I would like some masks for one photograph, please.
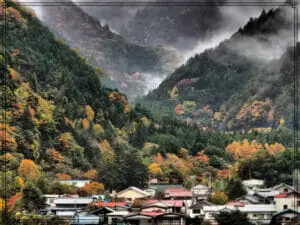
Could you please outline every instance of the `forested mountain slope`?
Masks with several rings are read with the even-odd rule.
[[[101,65],[106,73],[105,78],[103,82],[107,85],[111,87],[117,88],[124,92],[132,99],[139,95],[144,94],[148,87],[146,81],[153,79],[157,76],[158,78],[162,79],[163,74],[169,73],[175,68],[179,61],[179,57],[175,51],[171,50],[166,50],[163,46],[154,47],[140,46],[129,42],[122,37],[112,32],[107,25],[102,25],[101,22],[95,19],[86,13],[79,7],[71,1],[65,0],[55,7],[43,5],[41,8],[42,12],[42,20],[49,28],[72,47],[77,49],[83,56],[87,57],[89,63],[93,66]]]
[[[223,129],[247,129],[251,127],[267,127],[277,125],[285,120],[287,126],[292,127],[293,109],[293,87],[294,61],[292,49],[288,49],[293,43],[292,21],[286,8],[277,8],[263,13],[256,19],[251,19],[243,28],[238,30],[230,39],[224,41],[214,49],[210,49],[199,55],[194,56],[162,82],[160,86],[145,98],[151,101],[153,108],[157,104],[174,112],[181,117],[192,119],[204,127],[213,127]]]

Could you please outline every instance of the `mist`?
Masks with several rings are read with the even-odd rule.
[[[182,37],[178,41],[175,46],[166,46],[176,49],[182,57],[182,61],[177,66],[185,63],[190,58],[197,54],[200,54],[208,49],[217,47],[220,43],[229,38],[249,21],[250,17],[256,18],[260,15],[263,9],[267,11],[273,7],[251,6],[220,6],[224,26],[220,29],[213,32],[206,38],[192,39]],[[146,6],[83,6],[79,6],[86,12],[92,16],[100,20],[101,24],[103,25],[107,24],[114,33],[122,35],[121,30],[126,28],[130,20],[134,18],[135,14]],[[236,50],[249,57],[256,57],[260,60],[271,60],[275,58],[279,58],[283,53],[287,46],[291,44],[292,33],[287,30],[282,30],[277,37],[273,37],[271,40],[271,44],[267,44],[251,39],[236,43]],[[147,86],[146,91],[147,92],[158,87],[159,85],[169,74],[145,73],[144,74]],[[43,11],[42,6],[30,6],[30,2],[34,2],[34,0],[19,0],[22,4],[22,2],[33,9],[39,18],[43,19]],[[113,2],[113,0],[101,0],[101,2]],[[76,0],[72,0],[75,4],[83,1]],[[261,3],[262,1],[256,1]],[[47,7],[49,10],[51,7]]]

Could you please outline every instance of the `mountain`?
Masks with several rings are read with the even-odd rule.
[[[96,18],[109,24],[115,29],[124,37],[134,43],[142,45],[167,45],[175,47],[182,50],[191,49],[200,40],[209,37],[211,33],[221,28],[224,24],[223,16],[220,7],[224,1],[204,1],[201,6],[196,6],[191,4],[191,1],[186,1],[186,5],[183,0],[179,2],[181,3],[178,7],[178,1],[174,0],[168,2],[157,0],[155,5],[146,2],[137,6],[130,7],[122,6],[109,6],[101,7],[81,6],[84,10]]]
[[[111,31],[108,25],[103,25],[97,20],[86,13],[79,7],[70,1],[66,1],[58,6],[52,7],[42,6],[42,20],[48,27],[62,39],[66,41],[72,47],[78,49],[81,54],[86,57],[92,66],[102,65],[106,76],[103,82],[107,85],[113,88],[117,88],[126,93],[129,98],[133,99],[137,96],[145,93],[151,87],[147,86],[147,81],[153,79],[164,79],[163,75],[172,71],[179,62],[179,58],[174,50],[168,50],[161,46],[153,47],[140,46],[129,42],[120,36]]]
[[[157,104],[169,112],[176,111],[177,116],[191,119],[204,127],[209,126],[230,129],[248,129],[252,127],[261,127],[277,125],[282,121],[286,120],[286,126],[293,127],[291,107],[293,103],[292,96],[293,85],[292,81],[293,73],[291,66],[293,59],[290,52],[287,48],[293,45],[292,19],[286,8],[278,8],[267,12],[263,11],[259,17],[255,19],[251,18],[244,27],[239,29],[230,39],[224,41],[214,49],[210,49],[189,59],[186,64],[181,66],[161,83],[159,87],[145,97],[155,109]]]
[[[105,165],[105,154],[112,153],[119,169],[126,165],[127,169],[116,172],[116,176],[122,177],[119,172],[130,170],[130,177],[134,174],[135,180],[130,179],[124,172],[124,179],[114,182],[115,188],[121,188],[130,185],[143,185],[145,178],[146,169],[138,158],[136,149],[129,144],[125,137],[127,130],[133,129],[134,121],[139,122],[136,112],[129,104],[126,96],[115,90],[105,88],[101,83],[99,71],[87,64],[85,59],[60,40],[55,37],[48,28],[42,25],[34,13],[12,2],[8,2],[7,8],[0,8],[0,32],[5,34],[5,41],[0,44],[0,80],[1,100],[0,109],[1,113],[0,120],[1,129],[0,142],[5,150],[1,154],[1,182],[3,177],[4,167],[7,172],[7,185],[12,185],[19,166],[23,159],[29,160],[29,165],[35,165],[33,171],[41,170],[50,179],[49,184],[54,181],[56,175],[63,174],[76,179],[88,178],[83,174],[88,171]],[[9,196],[15,193],[15,189],[9,189]],[[0,193],[3,197],[3,188],[1,183]],[[120,160],[127,162],[121,165]],[[113,171],[113,163],[109,170]],[[23,162],[28,164],[28,160]]]

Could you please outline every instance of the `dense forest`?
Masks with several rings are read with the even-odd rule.
[[[8,5],[1,5],[0,14],[0,32],[6,35],[0,46],[0,95],[2,99],[0,107],[1,176],[0,191],[0,211],[7,209],[12,217],[25,218],[31,216],[20,213],[23,209],[33,213],[44,205],[42,194],[60,193],[77,193],[81,196],[105,193],[112,190],[120,190],[129,186],[146,187],[149,178],[157,178],[160,182],[175,183],[183,183],[187,187],[200,182],[205,184],[209,181],[204,174],[208,172],[212,175],[214,189],[228,194],[230,199],[235,199],[228,190],[233,179],[263,178],[268,186],[284,182],[292,184],[292,176],[298,157],[294,148],[294,133],[283,122],[266,132],[254,129],[241,132],[202,131],[196,124],[186,122],[177,117],[158,115],[146,108],[142,104],[130,105],[126,96],[115,89],[109,89],[102,85],[103,71],[100,66],[94,68],[88,64],[86,59],[53,34],[48,28],[43,25],[32,11],[13,2],[8,2]],[[72,186],[59,184],[57,180],[90,179],[94,181],[79,190]],[[285,90],[290,94],[291,81],[289,76],[284,76],[286,84]],[[283,63],[290,63],[291,51],[285,52]],[[271,68],[270,74],[278,69],[284,73],[290,74],[279,65]],[[280,106],[265,105],[267,101],[258,100],[259,106],[272,108]],[[246,67],[251,61],[238,57]],[[239,80],[234,84],[241,91]],[[180,67],[177,72],[184,71],[186,67]],[[293,104],[285,98],[282,102]],[[216,105],[222,101],[215,98]],[[234,61],[238,59],[231,52]],[[195,59],[191,59],[188,64],[192,64]],[[291,123],[285,116],[287,124]],[[281,92],[275,98],[280,98]],[[168,79],[161,87],[168,83]],[[223,97],[229,98],[230,94]],[[286,109],[286,105],[281,106]]]
[[[259,17],[255,19],[251,18],[247,24],[236,32],[230,39],[223,41],[218,47],[206,51],[193,57],[162,82],[158,88],[150,92],[148,96],[140,101],[156,111],[163,110],[165,114],[173,114],[180,118],[190,120],[202,127],[223,130],[248,130],[252,128],[272,128],[284,123],[288,128],[293,128],[294,114],[294,92],[295,75],[294,64],[299,65],[299,57],[294,61],[293,35],[290,29],[292,21],[287,15],[288,9],[284,7],[267,11],[263,11]],[[275,48],[283,47],[279,52]]]

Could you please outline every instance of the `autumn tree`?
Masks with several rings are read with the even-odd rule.
[[[96,179],[96,177],[97,173],[95,169],[92,169],[88,170],[88,171],[84,173],[84,177],[89,179],[93,179],[91,180]]]
[[[63,173],[56,173],[55,175],[57,180],[71,180],[71,176],[67,174]]]
[[[152,163],[152,164],[148,166],[148,170],[151,176],[154,177],[159,177],[163,175],[162,169],[160,167],[157,163]]]
[[[39,179],[40,175],[40,170],[38,166],[31,160],[25,159],[23,160],[22,160],[20,165],[18,169],[18,171],[19,175],[27,181],[34,181]]]
[[[215,204],[219,205],[223,205],[227,203],[229,198],[228,197],[225,193],[220,191],[221,192],[216,192],[212,195],[210,197],[210,201]]]
[[[99,182],[94,181],[92,182],[91,182],[87,184],[81,188],[80,187],[79,193],[82,192],[87,193],[89,195],[93,195],[102,194],[104,191],[104,187],[103,183],[99,183]]]

